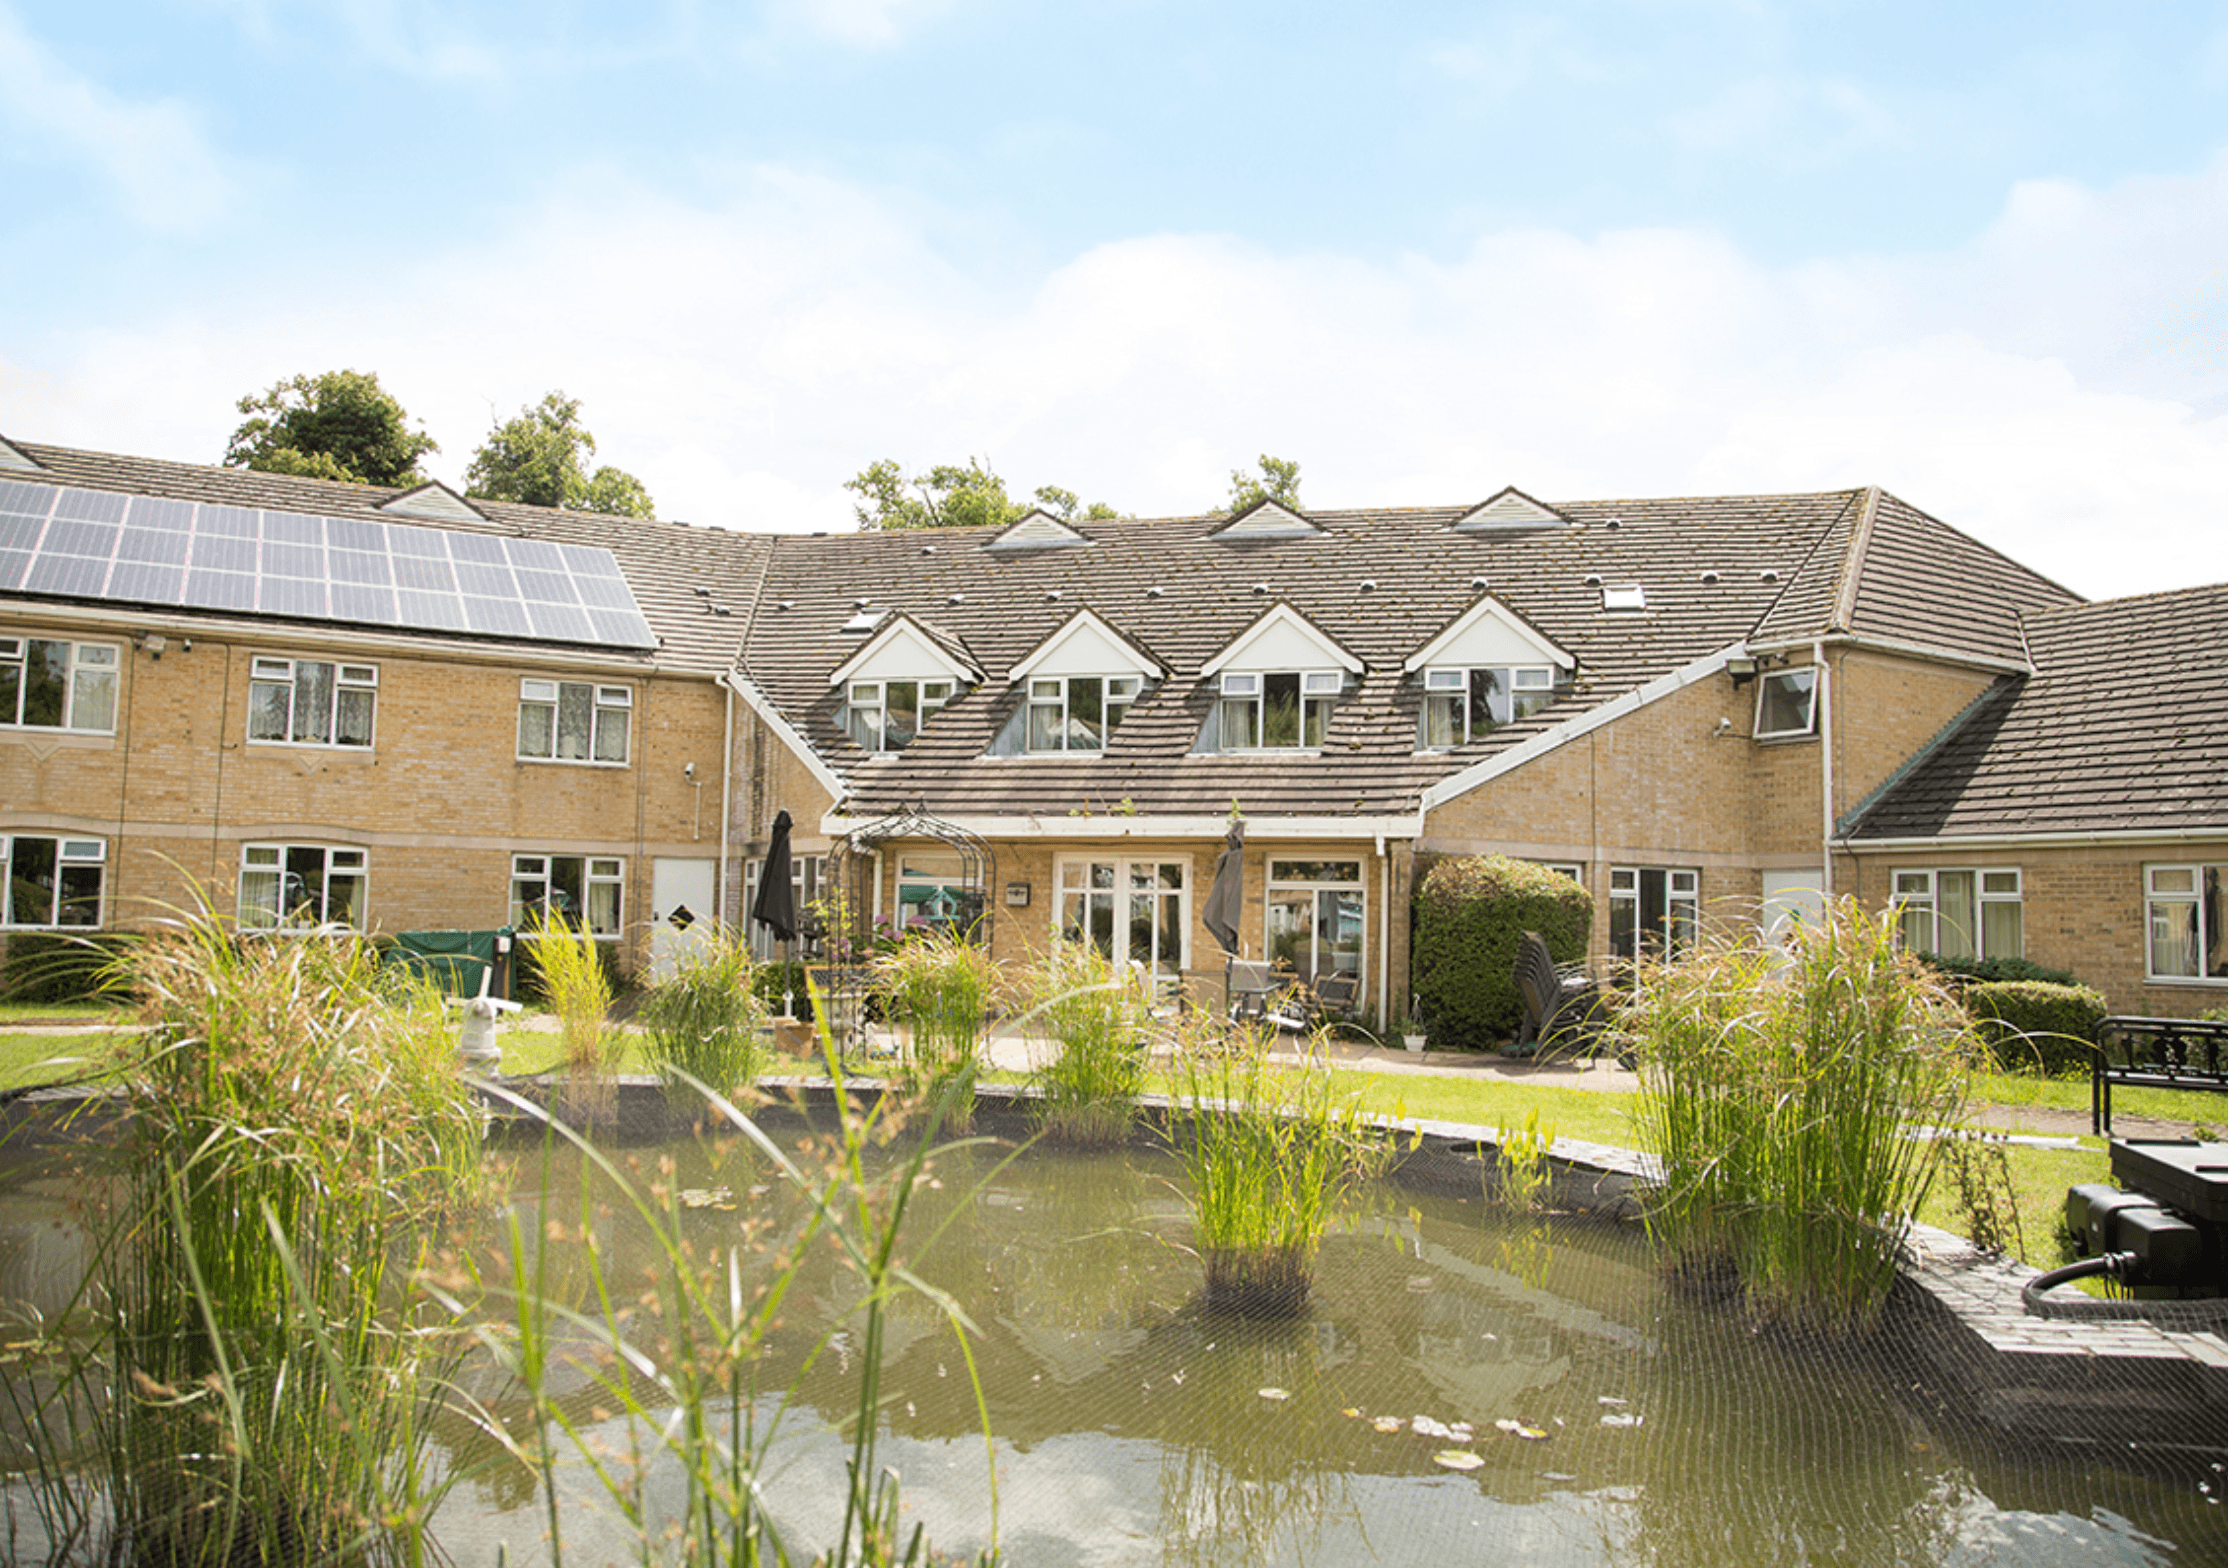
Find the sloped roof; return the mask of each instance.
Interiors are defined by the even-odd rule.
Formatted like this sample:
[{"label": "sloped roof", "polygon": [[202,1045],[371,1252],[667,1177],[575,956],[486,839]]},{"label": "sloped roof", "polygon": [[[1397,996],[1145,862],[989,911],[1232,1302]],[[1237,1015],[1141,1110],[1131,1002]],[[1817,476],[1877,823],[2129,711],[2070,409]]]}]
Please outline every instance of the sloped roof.
[{"label": "sloped roof", "polygon": [[1872,489],[1860,492],[1751,640],[1761,646],[1804,640],[1828,631],[1928,648],[1993,662],[2024,665],[2028,657],[2020,631],[2020,617],[2080,601],[2077,595],[1893,496]]},{"label": "sloped roof", "polygon": [[[1213,540],[1221,516],[1094,522],[1094,549],[1002,555],[972,549],[989,531],[951,531],[949,547],[925,555],[912,534],[785,536],[772,541],[765,597],[792,607],[754,623],[741,663],[745,673],[852,786],[852,810],[873,815],[924,799],[939,815],[998,816],[1134,809],[1143,814],[1222,815],[1235,799],[1250,816],[1408,813],[1429,783],[1770,626],[1780,635],[1828,633],[1865,490],[1796,495],[1554,503],[1568,526],[1512,531],[1455,529],[1471,507],[1311,511],[1320,533],[1306,539]],[[1286,601],[1367,664],[1356,688],[1336,704],[1321,753],[1193,754],[1215,694],[1200,667],[1276,600]],[[1449,753],[1415,751],[1420,689],[1401,664],[1487,590],[1578,659],[1576,683],[1541,713]],[[1130,708],[1100,755],[987,757],[1019,697],[1003,684],[1009,669],[1082,606],[1156,651],[1172,674]],[[935,617],[980,659],[988,681],[937,714],[903,752],[870,756],[838,729],[826,676],[845,655],[835,634],[857,597]],[[2016,645],[2016,610],[1992,603],[1973,633],[1951,601],[2004,596],[1993,579],[1959,571],[1986,551],[1897,502],[1885,548],[1906,552],[1903,531],[1923,534],[1945,564],[1933,580],[1942,613],[1931,628],[1900,611],[1869,618],[1949,653],[1993,657]],[[1603,610],[1601,581],[1643,584],[1649,608],[1636,614]],[[2013,569],[2005,575],[2015,600],[2071,597]]]},{"label": "sloped roof", "polygon": [[1853,841],[2228,829],[2228,714],[2220,699],[2228,684],[2228,585],[2056,608],[2030,618],[2025,630],[2036,673],[2022,680],[2007,680],[1975,706],[1953,733],[1866,808],[1850,836]]},{"label": "sloped roof", "polygon": [[[770,547],[766,537],[672,523],[473,500],[485,522],[467,516],[401,519],[454,532],[491,533],[597,547],[611,551],[661,645],[647,664],[708,675],[730,668],[748,622],[751,598]],[[16,442],[16,447],[39,464],[44,479],[80,488],[318,515],[396,521],[399,514],[381,507],[415,488],[377,487]],[[289,624],[266,617],[240,617],[242,627],[271,626],[277,635]],[[548,648],[537,644],[502,644],[528,662]],[[612,658],[640,660],[633,650],[611,649]],[[411,633],[383,627],[380,634],[407,638]]]}]

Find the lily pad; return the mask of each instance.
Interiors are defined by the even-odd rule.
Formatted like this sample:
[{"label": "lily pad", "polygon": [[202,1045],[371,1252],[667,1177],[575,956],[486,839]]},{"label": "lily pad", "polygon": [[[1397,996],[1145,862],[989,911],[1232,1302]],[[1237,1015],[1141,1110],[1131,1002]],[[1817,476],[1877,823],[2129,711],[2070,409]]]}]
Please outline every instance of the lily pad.
[{"label": "lily pad", "polygon": [[1265,1400],[1276,1402],[1286,1401],[1290,1398],[1289,1392],[1280,1388],[1266,1387],[1258,1390],[1259,1397]]},{"label": "lily pad", "polygon": [[1435,1463],[1443,1468],[1462,1472],[1473,1471],[1482,1467],[1485,1462],[1482,1457],[1473,1451],[1461,1449],[1447,1449],[1436,1452],[1433,1457]]}]

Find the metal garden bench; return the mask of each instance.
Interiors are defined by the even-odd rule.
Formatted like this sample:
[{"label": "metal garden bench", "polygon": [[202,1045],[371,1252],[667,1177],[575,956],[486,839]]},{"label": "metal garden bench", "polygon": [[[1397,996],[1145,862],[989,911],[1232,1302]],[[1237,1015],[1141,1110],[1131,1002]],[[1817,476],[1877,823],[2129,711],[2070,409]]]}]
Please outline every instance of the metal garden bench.
[{"label": "metal garden bench", "polygon": [[2228,1022],[2114,1015],[2101,1021],[2099,1046],[2092,1065],[2092,1131],[2100,1136],[2109,1132],[2114,1085],[2228,1093]]}]

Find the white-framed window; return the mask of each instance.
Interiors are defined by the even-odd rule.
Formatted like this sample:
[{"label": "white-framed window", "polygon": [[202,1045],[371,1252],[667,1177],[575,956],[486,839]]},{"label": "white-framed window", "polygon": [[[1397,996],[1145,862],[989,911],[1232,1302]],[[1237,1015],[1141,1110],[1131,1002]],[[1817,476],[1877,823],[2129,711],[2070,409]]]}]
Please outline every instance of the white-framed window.
[{"label": "white-framed window", "polygon": [[544,911],[574,924],[584,921],[591,933],[598,938],[616,938],[622,931],[624,859],[614,857],[539,854],[514,854],[511,882],[511,924],[524,930],[539,923]]},{"label": "white-framed window", "polygon": [[1362,862],[1357,859],[1270,859],[1265,896],[1265,955],[1275,968],[1292,973],[1309,985],[1329,976],[1351,977],[1358,983],[1364,973],[1367,902]]},{"label": "white-framed window", "polygon": [[2016,868],[1941,868],[1937,869],[1897,869],[1893,876],[1893,901],[1897,914],[1899,942],[1907,951],[1963,960],[2023,958],[2022,873]]},{"label": "white-framed window", "polygon": [[[783,956],[783,944],[767,926],[749,918],[749,911],[755,906],[765,864],[763,858],[747,860],[744,872],[744,915],[752,955],[762,962],[779,962]],[[826,857],[817,855],[794,855],[791,861],[792,907],[800,917],[825,894]],[[803,958],[817,953],[817,944],[800,933],[791,947],[792,956]]]},{"label": "white-framed window", "polygon": [[1753,734],[1757,740],[1812,735],[1816,730],[1817,667],[1811,666],[1768,673],[1759,678]]},{"label": "white-framed window", "polygon": [[244,929],[312,928],[330,924],[361,930],[365,921],[368,856],[364,849],[305,844],[244,843],[238,891],[238,921]]},{"label": "white-framed window", "polygon": [[0,726],[57,729],[114,734],[116,721],[120,662],[119,645],[11,635],[0,637]]},{"label": "white-framed window", "polygon": [[1585,868],[1577,863],[1555,862],[1534,862],[1546,870],[1583,885],[1585,881]]},{"label": "white-framed window", "polygon": [[1339,670],[1271,672],[1226,671],[1220,676],[1219,749],[1225,751],[1308,749],[1320,748],[1331,707],[1344,688],[1344,677]]},{"label": "white-framed window", "polygon": [[628,686],[524,678],[520,682],[517,756],[523,759],[619,765],[627,763],[633,690]]},{"label": "white-framed window", "polygon": [[2147,975],[2153,980],[2228,980],[2228,869],[2228,863],[2185,863],[2146,866],[2147,940]]},{"label": "white-framed window", "polygon": [[1552,701],[1555,672],[1550,665],[1490,667],[1430,667],[1425,670],[1425,696],[1420,723],[1419,748],[1427,751],[1461,746],[1515,720],[1527,717]]},{"label": "white-framed window", "polygon": [[0,836],[0,886],[5,886],[5,903],[0,905],[0,926],[11,928],[94,928],[102,924],[107,845],[105,840],[28,834]]},{"label": "white-framed window", "polygon": [[247,737],[252,741],[347,747],[372,746],[379,671],[375,665],[260,656],[251,658]]},{"label": "white-framed window", "polygon": [[1028,682],[1027,750],[1033,753],[1070,751],[1095,752],[1104,750],[1107,733],[1118,723],[1143,688],[1139,676],[1071,675],[1059,677],[1033,678]]},{"label": "white-framed window", "polygon": [[916,849],[902,851],[897,858],[898,930],[939,930],[965,935],[977,932],[984,910],[984,889],[969,879],[966,861],[959,853]]},{"label": "white-framed window", "polygon": [[847,688],[846,727],[853,740],[870,752],[896,751],[910,743],[930,717],[955,697],[956,683],[951,680],[887,680],[853,681]]},{"label": "white-framed window", "polygon": [[1058,931],[1067,942],[1090,942],[1116,965],[1141,967],[1162,990],[1178,985],[1186,962],[1190,915],[1189,862],[1183,858],[1074,856],[1058,858],[1056,869]]},{"label": "white-framed window", "polygon": [[1678,868],[1612,867],[1610,875],[1610,948],[1613,956],[1627,961],[1642,957],[1667,960],[1687,950],[1694,943],[1699,927],[1699,870]]}]

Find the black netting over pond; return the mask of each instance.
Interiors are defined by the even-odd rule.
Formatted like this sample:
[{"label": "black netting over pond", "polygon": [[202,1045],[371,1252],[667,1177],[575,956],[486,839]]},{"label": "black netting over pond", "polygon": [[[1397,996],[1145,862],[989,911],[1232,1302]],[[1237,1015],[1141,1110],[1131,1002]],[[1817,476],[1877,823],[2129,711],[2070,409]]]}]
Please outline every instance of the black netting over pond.
[{"label": "black netting over pond", "polygon": [[[1849,1344],[1756,1330],[1708,1281],[1666,1282],[1624,1200],[1566,1175],[1526,1214],[1499,1203],[1485,1163],[1446,1148],[1378,1189],[1324,1243],[1306,1310],[1287,1322],[1246,1321],[1207,1310],[1178,1165],[1149,1147],[1083,1157],[1034,1148],[1009,1165],[995,1141],[941,1153],[915,1198],[908,1261],[967,1314],[993,1436],[1000,1546],[1013,1564],[1530,1562],[1584,1564],[2161,1564],[2227,1560],[2228,1410],[2191,1404],[2185,1368],[2096,1376],[2069,1365],[2016,1377],[1916,1290],[1895,1303],[1878,1334]],[[824,1248],[796,1280],[761,1371],[757,1419],[787,1411],[766,1485],[787,1540],[807,1558],[833,1539],[844,1485],[840,1434],[857,1397],[859,1280]],[[903,1474],[906,1513],[943,1552],[973,1551],[989,1541],[990,1472],[966,1359],[951,1326],[925,1298],[907,1296],[886,1322],[880,1461]],[[713,1257],[750,1223],[795,1212],[761,1157],[734,1141],[633,1147],[620,1157],[678,1193],[690,1246]],[[531,1473],[506,1460],[464,1485],[440,1515],[439,1539],[460,1564],[542,1560],[546,1522]],[[563,1235],[550,1254],[552,1294],[578,1291],[583,1212],[578,1158],[513,1142],[510,1212],[528,1235]],[[0,1293],[37,1295],[68,1272],[50,1236],[62,1192],[17,1187],[0,1238]],[[566,1561],[604,1562],[627,1537],[575,1462],[559,1478],[571,1504]],[[592,1199],[584,1228],[617,1280],[660,1266],[614,1208]],[[569,1418],[625,1449],[626,1423],[584,1379],[562,1399]],[[463,1384],[513,1428],[525,1412],[501,1377],[467,1365]],[[458,1421],[441,1434],[447,1462],[489,1459],[489,1446]],[[803,1124],[774,1120],[785,1149]]]}]

